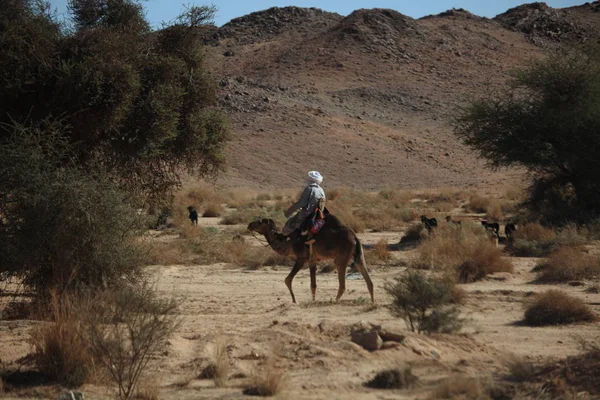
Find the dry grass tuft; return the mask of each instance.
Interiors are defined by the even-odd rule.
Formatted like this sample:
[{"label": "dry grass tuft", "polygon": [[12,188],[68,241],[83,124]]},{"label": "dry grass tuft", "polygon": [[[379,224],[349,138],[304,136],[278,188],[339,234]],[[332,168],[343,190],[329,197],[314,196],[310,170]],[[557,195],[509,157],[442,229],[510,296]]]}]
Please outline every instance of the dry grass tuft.
[{"label": "dry grass tuft", "polygon": [[411,366],[404,366],[406,367],[382,371],[376,374],[376,376],[365,384],[367,387],[379,389],[395,389],[410,388],[417,382],[418,378],[412,374]]},{"label": "dry grass tuft", "polygon": [[430,266],[448,271],[455,271],[457,281],[465,283],[472,282],[483,278],[489,274],[496,272],[513,272],[513,266],[510,261],[502,257],[502,252],[491,243],[487,235],[482,231],[480,227],[468,225],[459,228],[442,224],[436,229],[435,233],[426,239],[419,248],[418,258],[415,263],[417,268],[426,268]]},{"label": "dry grass tuft", "polygon": [[220,203],[208,203],[204,208],[204,209],[203,213],[201,217],[208,218],[220,217],[225,211],[223,207]]},{"label": "dry grass tuft", "polygon": [[541,271],[537,279],[541,282],[565,282],[575,280],[592,279],[600,276],[600,258],[596,256],[592,256],[584,254],[577,248],[571,247],[562,247],[550,256],[547,260],[536,266],[536,270]]},{"label": "dry grass tuft", "polygon": [[478,195],[473,195],[470,200],[466,207],[470,212],[479,213],[486,213],[492,202],[489,198]]},{"label": "dry grass tuft", "polygon": [[227,345],[225,339],[220,335],[219,335],[212,347],[211,354],[213,369],[212,379],[213,379],[216,387],[225,387],[227,384],[230,367],[230,362],[227,350]]},{"label": "dry grass tuft", "polygon": [[529,223],[520,227],[514,234],[514,239],[520,239],[530,241],[546,242],[551,241],[556,239],[557,235],[555,231],[549,228],[547,228],[538,223]]},{"label": "dry grass tuft", "polygon": [[159,400],[159,388],[154,384],[147,382],[145,382],[142,387],[138,389],[132,397],[135,400]]},{"label": "dry grass tuft", "polygon": [[592,284],[594,285],[591,285],[585,290],[587,293],[596,294],[600,293],[600,285],[596,284]]},{"label": "dry grass tuft", "polygon": [[465,399],[463,400],[472,399],[484,399],[488,398],[484,387],[478,378],[465,376],[455,376],[449,378],[436,388],[430,399]]},{"label": "dry grass tuft", "polygon": [[523,382],[531,380],[538,372],[538,368],[532,363],[519,357],[515,356],[507,359],[506,364],[509,370],[511,379],[518,382]]},{"label": "dry grass tuft", "polygon": [[180,242],[154,242],[150,248],[148,255],[150,264],[153,265],[163,265],[188,264],[193,258],[193,253],[189,247]]},{"label": "dry grass tuft", "polygon": [[593,322],[598,318],[582,300],[568,295],[561,291],[552,289],[538,295],[532,300],[526,304],[526,309],[524,319],[526,324],[532,326],[567,324],[579,322]]},{"label": "dry grass tuft", "polygon": [[89,351],[80,323],[82,318],[76,305],[77,301],[69,295],[60,296],[55,292],[51,293],[50,316],[53,322],[47,323],[32,333],[31,342],[34,348],[34,360],[39,371],[52,378],[66,387],[79,387],[90,377],[94,369],[94,360]]},{"label": "dry grass tuft", "polygon": [[287,382],[285,371],[280,368],[276,367],[273,359],[271,359],[262,373],[255,373],[252,378],[250,385],[242,392],[246,395],[267,397],[270,396],[274,396],[282,392],[286,388]]},{"label": "dry grass tuft", "polygon": [[493,200],[495,201],[491,201],[486,210],[486,219],[489,221],[500,221],[503,219],[504,211],[504,207],[503,203],[497,200]]},{"label": "dry grass tuft", "polygon": [[356,233],[360,233],[364,232],[366,228],[366,224],[363,220],[348,209],[341,207],[332,207],[329,211],[333,214],[340,220],[343,225],[351,229]]},{"label": "dry grass tuft", "polygon": [[372,249],[370,249],[365,252],[365,256],[368,264],[383,263],[387,262],[391,259],[391,255],[388,249],[388,241],[385,239],[380,239],[375,245]]},{"label": "dry grass tuft", "polygon": [[414,224],[408,227],[401,239],[399,243],[419,242],[426,237],[425,232],[423,225],[419,223],[420,224]]}]

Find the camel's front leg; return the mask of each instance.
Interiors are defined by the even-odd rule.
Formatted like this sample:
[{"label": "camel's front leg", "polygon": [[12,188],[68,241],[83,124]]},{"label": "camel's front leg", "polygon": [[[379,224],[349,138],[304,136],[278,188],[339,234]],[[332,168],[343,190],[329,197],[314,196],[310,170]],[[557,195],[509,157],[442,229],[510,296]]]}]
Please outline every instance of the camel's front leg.
[{"label": "camel's front leg", "polygon": [[295,263],[294,266],[289,274],[285,279],[285,283],[289,290],[292,297],[293,303],[297,303],[296,302],[295,296],[292,289],[292,283],[293,279],[298,272],[302,267],[304,264],[306,260],[302,258],[298,258]]}]

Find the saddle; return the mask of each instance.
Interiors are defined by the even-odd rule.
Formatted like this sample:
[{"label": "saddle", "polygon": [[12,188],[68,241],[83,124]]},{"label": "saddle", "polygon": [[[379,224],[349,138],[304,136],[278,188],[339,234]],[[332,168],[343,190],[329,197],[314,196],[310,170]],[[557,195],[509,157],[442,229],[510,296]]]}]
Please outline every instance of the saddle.
[{"label": "saddle", "polygon": [[326,222],[326,216],[330,214],[326,208],[318,206],[306,219],[302,225],[300,229],[300,236],[306,236],[309,241],[314,236],[322,229]]},{"label": "saddle", "polygon": [[319,205],[315,210],[306,220],[302,226],[300,236],[306,236],[305,246],[306,244],[309,249],[309,262],[312,263],[314,262],[314,258],[313,245],[315,241],[314,237],[322,228],[326,222],[326,216],[329,215],[329,211],[323,207],[323,211],[321,211],[321,207]]}]

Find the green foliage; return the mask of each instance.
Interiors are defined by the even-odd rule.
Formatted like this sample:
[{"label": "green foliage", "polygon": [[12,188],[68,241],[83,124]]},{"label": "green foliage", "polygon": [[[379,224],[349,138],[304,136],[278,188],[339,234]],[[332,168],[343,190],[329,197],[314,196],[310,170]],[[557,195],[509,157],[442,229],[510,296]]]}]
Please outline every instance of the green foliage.
[{"label": "green foliage", "polygon": [[[215,9],[210,7],[192,7],[173,24],[155,32],[150,31],[140,2],[135,0],[70,0],[69,5],[72,17],[72,29],[63,29],[43,7],[36,7],[32,1],[0,0],[0,124],[20,123],[37,125],[39,121],[60,119],[66,128],[60,131],[61,136],[75,147],[74,159],[81,165],[88,167],[100,163],[122,186],[159,199],[177,186],[183,171],[202,176],[217,173],[224,165],[224,147],[229,135],[225,117],[214,108],[216,101],[216,89],[204,66],[201,36],[203,26],[209,24]],[[0,127],[0,139],[10,138],[11,130]]]},{"label": "green foliage", "polygon": [[544,217],[546,221],[559,223],[600,214],[600,171],[597,161],[600,156],[600,53],[598,47],[581,50],[566,50],[545,60],[535,62],[515,75],[507,92],[473,102],[459,114],[455,122],[456,134],[476,150],[494,167],[515,166],[525,167],[532,172],[533,180],[529,195],[529,207]]},{"label": "green foliage", "polygon": [[450,333],[460,330],[463,321],[459,318],[457,308],[450,305],[453,301],[453,283],[429,277],[418,271],[410,271],[400,277],[395,278],[395,283],[388,282],[385,287],[386,292],[392,296],[391,310],[392,314],[405,320],[412,331],[431,333],[439,332]]},{"label": "green foliage", "polygon": [[0,140],[0,255],[0,280],[12,277],[22,278],[25,285],[46,299],[51,289],[56,288],[59,292],[82,287],[118,286],[126,280],[138,277],[145,257],[136,238],[143,228],[143,219],[132,206],[132,198],[121,191],[97,169],[93,176],[75,165],[70,147],[57,124],[48,124],[35,128],[26,128],[18,125],[11,128],[11,140]]}]

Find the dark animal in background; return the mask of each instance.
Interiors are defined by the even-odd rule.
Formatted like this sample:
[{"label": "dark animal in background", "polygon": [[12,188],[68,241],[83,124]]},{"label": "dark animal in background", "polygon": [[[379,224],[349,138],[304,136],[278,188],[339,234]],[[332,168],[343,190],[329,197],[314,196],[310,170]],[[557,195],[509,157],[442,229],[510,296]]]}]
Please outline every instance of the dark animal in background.
[{"label": "dark animal in background", "polygon": [[514,223],[507,223],[505,226],[505,234],[508,239],[512,239],[513,235],[516,230],[516,227]]},{"label": "dark animal in background", "polygon": [[189,216],[189,218],[194,225],[198,225],[198,214],[195,208],[191,206],[188,206]]},{"label": "dark animal in background", "polygon": [[437,220],[434,218],[429,219],[424,215],[423,215],[420,217],[421,221],[427,229],[429,233],[431,233],[433,229],[437,227],[438,225]]},{"label": "dark animal in background", "polygon": [[498,223],[489,223],[486,221],[481,221],[481,225],[487,230],[493,230],[494,233],[498,236],[499,236],[499,233],[500,227]]},{"label": "dark animal in background", "polygon": [[450,225],[450,223],[456,225],[461,225],[461,221],[456,220],[452,220],[452,217],[448,215],[447,217],[446,215],[446,220]]}]

